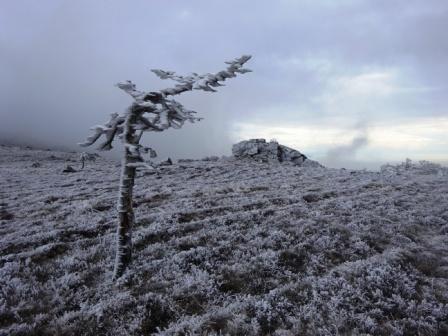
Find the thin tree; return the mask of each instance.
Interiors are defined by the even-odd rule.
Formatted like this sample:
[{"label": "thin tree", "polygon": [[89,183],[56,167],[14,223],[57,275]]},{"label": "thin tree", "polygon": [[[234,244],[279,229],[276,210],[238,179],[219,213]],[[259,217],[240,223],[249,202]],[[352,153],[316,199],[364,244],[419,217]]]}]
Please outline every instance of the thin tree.
[{"label": "thin tree", "polygon": [[171,71],[165,71],[156,69],[150,70],[162,79],[170,79],[177,82],[176,86],[158,91],[146,92],[137,90],[135,85],[130,81],[118,83],[116,86],[126,92],[133,98],[133,102],[122,114],[114,113],[106,124],[93,127],[94,133],[78,145],[85,146],[90,146],[104,135],[104,141],[99,145],[98,150],[110,150],[115,139],[120,138],[124,146],[117,208],[118,216],[116,257],[114,268],[114,279],[119,278],[130,264],[132,257],[132,231],[134,220],[132,201],[136,170],[141,167],[154,168],[143,159],[143,153],[155,158],[156,154],[152,148],[141,145],[140,141],[143,133],[147,131],[161,132],[169,128],[180,129],[186,121],[194,122],[202,119],[194,116],[195,111],[185,109],[181,103],[169,98],[187,91],[196,90],[215,92],[216,87],[223,86],[222,82],[229,78],[236,77],[237,73],[243,74],[252,71],[242,67],[252,56],[244,55],[229,62],[226,69],[215,74],[209,74],[199,75],[195,73],[185,76],[180,76]]}]

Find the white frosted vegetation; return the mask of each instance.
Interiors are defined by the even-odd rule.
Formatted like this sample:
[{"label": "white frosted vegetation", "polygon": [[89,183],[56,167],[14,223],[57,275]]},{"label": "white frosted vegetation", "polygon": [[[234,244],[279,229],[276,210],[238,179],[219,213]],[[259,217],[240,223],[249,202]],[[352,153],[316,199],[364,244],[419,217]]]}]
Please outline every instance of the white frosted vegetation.
[{"label": "white frosted vegetation", "polygon": [[[433,164],[408,162],[376,172],[299,167],[288,164],[246,162],[225,159],[183,162],[162,168],[162,173],[139,172],[134,192],[134,207],[137,219],[133,229],[134,255],[133,267],[112,287],[106,269],[111,270],[114,252],[115,202],[119,178],[116,163],[99,158],[74,174],[61,174],[65,161],[80,162],[77,154],[24,150],[0,146],[2,213],[9,213],[0,222],[0,334],[11,335],[55,334],[78,335],[206,334],[277,335],[446,335],[448,328],[448,169]],[[33,167],[33,162],[40,162],[40,167]]]}]

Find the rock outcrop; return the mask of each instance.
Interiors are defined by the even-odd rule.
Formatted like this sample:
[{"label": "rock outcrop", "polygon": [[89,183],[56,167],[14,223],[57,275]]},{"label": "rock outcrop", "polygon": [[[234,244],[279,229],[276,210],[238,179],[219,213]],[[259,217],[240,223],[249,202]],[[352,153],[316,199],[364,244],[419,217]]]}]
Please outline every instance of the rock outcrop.
[{"label": "rock outcrop", "polygon": [[310,161],[314,163],[314,161],[309,160],[306,156],[298,151],[283,145],[281,145],[275,141],[266,142],[266,139],[252,139],[246,140],[233,145],[232,149],[232,153],[235,158],[242,159],[247,158],[263,162],[291,162],[298,165],[303,165],[306,161]]}]

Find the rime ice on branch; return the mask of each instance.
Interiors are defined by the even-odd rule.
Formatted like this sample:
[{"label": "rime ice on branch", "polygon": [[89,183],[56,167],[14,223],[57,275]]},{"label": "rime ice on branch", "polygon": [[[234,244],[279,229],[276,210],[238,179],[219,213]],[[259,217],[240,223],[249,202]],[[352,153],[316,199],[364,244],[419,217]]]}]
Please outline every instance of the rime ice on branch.
[{"label": "rime ice on branch", "polygon": [[92,128],[94,132],[84,143],[80,143],[81,146],[90,146],[104,136],[103,142],[99,145],[98,150],[111,150],[113,142],[118,135],[124,146],[118,205],[119,221],[117,231],[117,249],[114,273],[114,278],[120,277],[131,261],[132,247],[132,229],[134,221],[134,216],[132,206],[132,193],[134,184],[136,168],[140,167],[153,168],[143,160],[143,154],[149,153],[150,157],[155,157],[156,153],[152,148],[141,145],[140,140],[143,132],[148,131],[160,132],[170,128],[180,129],[186,121],[194,122],[202,119],[195,117],[195,111],[186,109],[183,105],[169,97],[193,90],[200,90],[212,92],[216,92],[215,88],[223,86],[222,82],[239,74],[243,74],[252,71],[242,67],[252,56],[244,55],[229,62],[226,69],[215,74],[209,74],[199,75],[195,73],[185,76],[176,75],[174,72],[155,69],[150,70],[162,79],[170,79],[177,82],[176,86],[158,91],[148,92],[137,90],[136,86],[130,81],[118,83],[118,87],[130,95],[134,100],[123,114],[113,113],[109,121],[103,125],[99,125]]}]

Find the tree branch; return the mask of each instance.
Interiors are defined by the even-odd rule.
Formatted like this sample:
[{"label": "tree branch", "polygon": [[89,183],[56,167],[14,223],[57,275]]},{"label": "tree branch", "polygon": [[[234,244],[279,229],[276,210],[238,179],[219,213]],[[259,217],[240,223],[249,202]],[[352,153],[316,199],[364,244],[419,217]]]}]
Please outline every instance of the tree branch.
[{"label": "tree branch", "polygon": [[145,95],[144,100],[158,100],[162,97],[179,94],[183,92],[192,90],[193,89],[213,92],[217,91],[212,88],[224,85],[218,82],[220,81],[224,81],[228,78],[236,77],[236,73],[244,74],[252,71],[242,67],[251,57],[250,55],[244,55],[231,61],[224,62],[229,65],[226,69],[215,74],[209,74],[199,75],[195,73],[187,76],[180,76],[175,74],[175,72],[156,69],[150,70],[162,79],[171,79],[179,83],[172,88],[168,88],[157,92],[151,92]]}]

